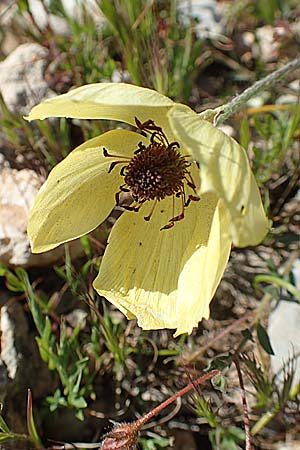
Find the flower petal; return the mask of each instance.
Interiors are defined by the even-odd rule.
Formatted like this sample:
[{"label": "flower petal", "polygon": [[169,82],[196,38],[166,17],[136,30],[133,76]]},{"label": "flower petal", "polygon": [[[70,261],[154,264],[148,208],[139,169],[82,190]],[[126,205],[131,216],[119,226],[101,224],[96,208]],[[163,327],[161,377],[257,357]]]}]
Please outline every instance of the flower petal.
[{"label": "flower petal", "polygon": [[201,182],[200,195],[207,192],[215,192],[224,203],[230,216],[231,222],[231,234],[233,242],[236,246],[243,247],[249,245],[257,245],[265,236],[269,228],[269,224],[262,205],[260,194],[245,151],[238,143],[208,122],[200,119],[197,114],[189,111],[182,111],[175,106],[168,114],[173,132],[183,147],[190,151],[195,159],[199,162]]},{"label": "flower petal", "polygon": [[115,159],[103,156],[103,146],[111,153],[127,156],[131,158],[140,141],[148,143],[147,139],[136,133],[124,130],[114,130],[92,139],[79,146],[52,170],[37,196],[29,217],[28,232],[32,247],[32,252],[37,253],[47,251],[63,243],[84,235],[99,225],[109,214],[115,203],[115,194],[119,189],[122,179],[117,168],[108,173],[110,165]]},{"label": "flower petal", "polygon": [[153,90],[123,83],[97,83],[86,85],[70,90],[68,93],[48,99],[33,108],[28,117],[26,117],[27,120],[44,119],[48,117],[66,117],[84,119],[108,119],[120,121],[135,125],[134,117],[136,116],[142,122],[151,119],[155,121],[158,125],[165,128],[167,126],[166,113],[174,104],[172,100],[164,96]]},{"label": "flower petal", "polygon": [[160,230],[172,217],[172,198],[159,202],[149,223],[142,217],[149,212],[145,204],[143,212],[135,213],[126,211],[118,220],[114,226],[109,239],[109,243],[103,258],[99,274],[94,283],[94,288],[116,306],[129,318],[137,317],[139,325],[145,329],[178,328],[176,335],[186,332],[190,333],[202,318],[209,316],[209,304],[222,275],[228,260],[231,245],[227,217],[213,194],[204,194],[199,202],[192,202],[185,210],[185,218],[169,230]]}]

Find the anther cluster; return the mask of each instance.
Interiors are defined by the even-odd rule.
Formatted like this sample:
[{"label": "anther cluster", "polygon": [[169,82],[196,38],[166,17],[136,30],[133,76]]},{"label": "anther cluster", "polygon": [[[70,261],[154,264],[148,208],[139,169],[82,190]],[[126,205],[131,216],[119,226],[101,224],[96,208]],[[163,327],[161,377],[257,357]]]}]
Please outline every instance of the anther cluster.
[{"label": "anther cluster", "polygon": [[167,147],[159,143],[153,143],[134,156],[124,171],[125,175],[124,180],[131,192],[133,199],[137,201],[157,200],[161,200],[168,196],[176,194],[178,192],[182,191],[186,174],[187,168],[189,164],[176,147],[171,144]]}]

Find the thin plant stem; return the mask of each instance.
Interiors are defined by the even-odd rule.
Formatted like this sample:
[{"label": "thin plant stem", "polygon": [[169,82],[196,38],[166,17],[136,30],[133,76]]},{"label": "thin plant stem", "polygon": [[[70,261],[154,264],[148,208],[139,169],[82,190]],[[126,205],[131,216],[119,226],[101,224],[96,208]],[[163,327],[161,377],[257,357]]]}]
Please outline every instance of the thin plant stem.
[{"label": "thin plant stem", "polygon": [[252,450],[251,440],[250,423],[248,411],[247,401],[246,397],[244,384],[241,370],[239,362],[238,355],[236,354],[233,361],[236,367],[240,386],[241,390],[241,394],[243,407],[244,423],[245,433],[246,437],[245,442],[246,445],[245,450]]},{"label": "thin plant stem", "polygon": [[187,393],[200,384],[215,376],[219,374],[219,370],[213,370],[192,382],[169,398],[165,401],[143,416],[135,422],[135,428],[138,429],[142,428],[143,425],[148,422],[154,417],[180,397],[181,397]]},{"label": "thin plant stem", "polygon": [[282,288],[289,292],[296,300],[300,301],[300,289],[298,289],[293,285],[292,284],[276,275],[270,275],[266,274],[264,275],[260,275],[256,276],[254,286],[256,287],[258,286],[262,283],[268,283]]},{"label": "thin plant stem", "polygon": [[[269,305],[273,297],[270,293],[266,292],[263,297],[255,313],[256,317],[256,322],[260,320],[266,309]],[[291,254],[285,265],[283,270],[281,276],[284,277],[290,273],[292,265],[297,258],[298,256],[298,251],[296,250],[291,253]]]},{"label": "thin plant stem", "polygon": [[[281,408],[279,403],[276,403],[270,411],[268,411],[261,416],[259,420],[255,423],[251,430],[251,432],[252,436],[253,436],[259,432],[265,427],[267,426],[270,421],[274,419],[280,410]],[[300,391],[300,389],[299,385],[296,385],[290,392],[289,396],[289,400],[293,400],[296,398]]]},{"label": "thin plant stem", "polygon": [[235,332],[240,331],[239,327],[251,319],[253,319],[254,313],[254,312],[250,311],[252,312],[248,313],[240,318],[224,329],[213,338],[206,344],[202,346],[199,350],[197,350],[188,358],[188,362],[190,363],[194,361],[201,355],[209,349],[215,343],[221,339],[222,339],[228,334],[232,332]]}]

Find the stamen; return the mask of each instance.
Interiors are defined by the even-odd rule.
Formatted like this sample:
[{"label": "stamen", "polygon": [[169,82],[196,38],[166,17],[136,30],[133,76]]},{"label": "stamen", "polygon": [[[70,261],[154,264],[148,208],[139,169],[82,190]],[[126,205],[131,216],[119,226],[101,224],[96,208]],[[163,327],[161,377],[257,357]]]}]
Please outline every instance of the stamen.
[{"label": "stamen", "polygon": [[103,153],[104,157],[110,157],[124,160],[122,161],[116,161],[112,162],[109,168],[108,173],[111,173],[115,166],[119,164],[124,164],[124,161],[129,162],[130,162],[130,158],[129,158],[125,156],[119,155],[115,155],[108,153],[107,149],[104,146],[103,148]]},{"label": "stamen", "polygon": [[186,174],[188,176],[190,180],[188,180],[185,176],[186,181],[188,186],[191,187],[194,191],[196,190],[196,186],[191,174],[188,170]]},{"label": "stamen", "polygon": [[150,139],[150,141],[153,145],[155,143],[155,139],[161,143],[161,145],[163,145],[167,144],[169,146],[168,140],[167,139],[164,135],[162,136],[160,132],[156,131],[154,131]]},{"label": "stamen", "polygon": [[193,201],[200,201],[200,197],[191,195],[190,194],[187,200],[184,205],[186,207],[188,207],[192,200]]},{"label": "stamen", "polygon": [[141,152],[142,151],[146,150],[146,146],[141,142],[139,142],[138,145],[138,149],[134,151],[134,154],[137,154]]},{"label": "stamen", "polygon": [[123,166],[120,171],[120,175],[124,177],[125,175],[125,171],[126,173],[127,166]]},{"label": "stamen", "polygon": [[[166,225],[161,228],[160,227],[160,231],[166,230],[172,228],[174,226],[174,222],[173,222],[170,220]],[[175,212],[175,197],[173,194],[172,199],[172,215],[174,218]],[[178,197],[178,193],[177,192],[176,197]]]},{"label": "stamen", "polygon": [[122,159],[129,161],[130,161],[130,158],[126,157],[128,156],[120,155],[116,155],[108,153],[107,149],[104,146],[103,148],[103,153],[104,157],[111,157],[115,158]]},{"label": "stamen", "polygon": [[153,120],[149,120],[143,123],[141,123],[135,116],[135,121],[138,128],[142,131],[150,132],[151,134],[150,142],[153,144],[155,142],[155,138],[163,145],[167,144],[168,146],[169,144],[168,140],[161,127],[156,126]]},{"label": "stamen", "polygon": [[174,227],[174,222],[171,222],[170,220],[170,222],[161,228],[160,227],[160,231],[166,230],[171,228]]},{"label": "stamen", "polygon": [[111,173],[114,167],[119,164],[124,164],[124,161],[115,161],[111,163],[109,168],[108,173]]},{"label": "stamen", "polygon": [[168,229],[174,226],[174,222],[176,222],[184,219],[185,198],[185,194],[184,189],[181,189],[183,190],[176,194],[176,197],[181,197],[181,212],[179,215],[175,216],[174,207],[174,195],[173,197],[173,201],[172,216],[173,216],[169,221],[169,223],[162,228],[161,229],[161,230],[166,229]]},{"label": "stamen", "polygon": [[173,142],[169,144],[168,148],[170,148],[175,147],[180,148],[180,146],[178,142]]},{"label": "stamen", "polygon": [[125,187],[127,185],[125,184],[124,184],[119,187],[120,190],[115,194],[116,205],[120,205],[120,196],[122,192],[126,192],[124,193],[130,192],[130,189]]},{"label": "stamen", "polygon": [[150,212],[149,215],[144,217],[145,222],[146,221],[150,221],[151,218],[155,209],[157,202],[157,200],[155,200],[152,207]]},{"label": "stamen", "polygon": [[141,203],[136,206],[126,205],[123,206],[124,209],[135,212],[138,212],[140,208],[142,205]]}]

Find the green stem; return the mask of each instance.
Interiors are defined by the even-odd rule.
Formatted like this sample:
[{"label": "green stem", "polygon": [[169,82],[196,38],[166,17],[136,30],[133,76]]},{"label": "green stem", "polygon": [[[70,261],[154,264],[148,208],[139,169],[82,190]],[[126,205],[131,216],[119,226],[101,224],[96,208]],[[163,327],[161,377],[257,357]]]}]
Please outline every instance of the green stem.
[{"label": "green stem", "polygon": [[265,310],[269,305],[273,297],[269,292],[265,293],[256,310],[256,315],[255,313],[256,319],[258,322],[263,315]]},{"label": "green stem", "polygon": [[219,126],[232,115],[236,113],[247,101],[261,91],[270,89],[276,81],[282,78],[286,75],[299,67],[300,67],[300,58],[296,58],[284,66],[272,73],[268,75],[263,79],[256,82],[239,95],[235,97],[228,103],[224,105],[213,110],[216,114],[214,121],[214,126]]},{"label": "green stem", "polygon": [[277,414],[279,410],[278,410],[274,408],[272,411],[269,411],[264,414],[255,424],[252,428],[251,431],[251,433],[253,436],[263,429]]},{"label": "green stem", "polygon": [[[270,411],[268,411],[264,414],[261,417],[254,425],[251,430],[252,435],[254,435],[261,431],[271,420],[273,420],[280,410],[282,408],[279,402],[277,402]],[[296,384],[291,390],[288,399],[290,400],[294,400],[297,396],[299,393],[300,389],[299,384]]]},{"label": "green stem", "polygon": [[[4,433],[0,432],[0,442],[3,443],[10,440],[14,441],[18,440],[31,442],[31,438],[28,435],[15,433],[12,432],[8,433]],[[5,447],[0,447],[3,448]]]},{"label": "green stem", "polygon": [[300,300],[300,290],[287,281],[278,277],[278,276],[273,275],[269,275],[265,274],[267,275],[259,275],[255,277],[254,285],[255,287],[259,284],[264,282],[279,286],[280,287],[285,289],[292,294],[295,298],[295,299]]}]

